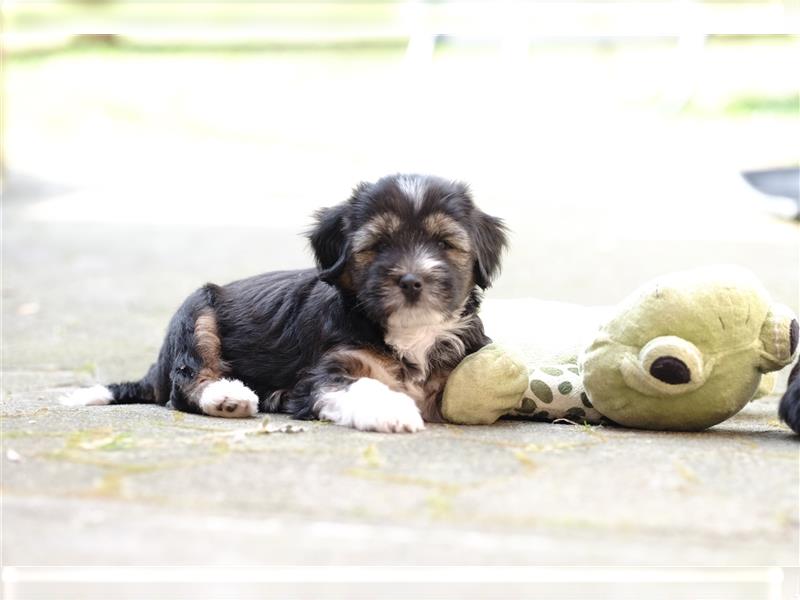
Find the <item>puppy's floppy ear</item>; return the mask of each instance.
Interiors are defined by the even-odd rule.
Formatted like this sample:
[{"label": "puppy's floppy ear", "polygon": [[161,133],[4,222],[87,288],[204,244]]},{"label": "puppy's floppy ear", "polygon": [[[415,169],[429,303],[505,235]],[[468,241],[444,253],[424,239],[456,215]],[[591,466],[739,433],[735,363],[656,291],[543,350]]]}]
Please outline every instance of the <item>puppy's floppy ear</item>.
[{"label": "puppy's floppy ear", "polygon": [[500,263],[502,254],[507,245],[507,229],[502,220],[484,213],[476,209],[473,220],[474,224],[473,242],[475,247],[476,257],[474,268],[475,283],[484,290],[490,287],[494,278],[500,272]]},{"label": "puppy's floppy ear", "polygon": [[316,225],[309,231],[308,236],[320,272],[319,279],[327,283],[334,284],[342,273],[349,257],[349,245],[347,233],[348,224],[347,220],[350,209],[349,203],[343,203],[336,206],[319,210],[315,213]]}]

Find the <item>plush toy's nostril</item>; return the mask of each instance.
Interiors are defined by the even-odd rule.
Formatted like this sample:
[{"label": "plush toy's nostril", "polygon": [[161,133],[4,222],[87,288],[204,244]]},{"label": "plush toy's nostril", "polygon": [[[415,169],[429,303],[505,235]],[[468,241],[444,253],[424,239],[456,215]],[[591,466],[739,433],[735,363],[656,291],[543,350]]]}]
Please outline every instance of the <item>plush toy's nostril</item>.
[{"label": "plush toy's nostril", "polygon": [[650,374],[657,379],[664,382],[672,385],[685,384],[691,382],[691,372],[687,365],[681,360],[672,356],[663,356],[656,359],[652,364],[650,368]]},{"label": "plush toy's nostril", "polygon": [[793,319],[790,324],[790,355],[794,355],[795,351],[797,350],[798,344],[798,340],[800,337],[800,327],[798,323],[797,319]]}]

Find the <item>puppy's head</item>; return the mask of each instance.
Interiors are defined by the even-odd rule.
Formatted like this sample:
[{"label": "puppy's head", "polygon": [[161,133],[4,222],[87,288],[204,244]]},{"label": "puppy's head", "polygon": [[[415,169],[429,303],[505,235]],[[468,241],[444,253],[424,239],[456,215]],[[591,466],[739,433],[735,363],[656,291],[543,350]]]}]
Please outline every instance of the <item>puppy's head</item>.
[{"label": "puppy's head", "polygon": [[475,205],[465,184],[428,176],[396,175],[383,178],[373,184],[363,183],[358,186],[349,200],[337,206],[319,211],[316,225],[309,236],[320,272],[320,278],[354,296],[369,317],[377,322],[385,323],[394,315],[410,325],[433,323],[451,315],[463,305],[476,285],[484,289],[490,286],[500,267],[501,254],[506,245],[505,228],[500,220],[483,213]]}]

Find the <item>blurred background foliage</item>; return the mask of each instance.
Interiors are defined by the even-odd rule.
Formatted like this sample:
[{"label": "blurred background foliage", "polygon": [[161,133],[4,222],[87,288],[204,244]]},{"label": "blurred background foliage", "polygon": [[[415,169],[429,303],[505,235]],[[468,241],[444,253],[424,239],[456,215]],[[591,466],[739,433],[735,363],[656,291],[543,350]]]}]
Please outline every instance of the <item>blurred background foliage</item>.
[{"label": "blurred background foliage", "polygon": [[[415,1],[231,2],[84,0],[37,2],[11,0],[4,3],[7,112],[6,150],[23,161],[28,145],[42,149],[50,137],[93,132],[91,121],[102,118],[121,127],[145,125],[193,135],[212,135],[270,143],[297,140],[302,130],[281,131],[280,123],[303,127],[321,115],[290,115],[291,110],[319,108],[322,113],[349,125],[352,118],[381,118],[374,107],[360,105],[351,113],[352,104],[385,103],[384,117],[396,118],[398,112],[413,113],[425,127],[431,123],[424,113],[454,100],[480,110],[480,121],[491,122],[499,111],[524,110],[524,103],[507,99],[527,94],[528,113],[515,115],[517,121],[536,121],[542,112],[563,106],[566,111],[597,112],[631,110],[679,119],[796,119],[800,105],[796,72],[800,54],[796,32],[798,2],[535,2]],[[780,135],[751,155],[742,143],[741,166],[797,162],[797,147]],[[409,102],[407,87],[416,85],[419,97]],[[312,98],[325,101],[327,108],[310,106]],[[485,133],[479,123],[475,132],[478,142]],[[439,119],[452,120],[449,107]],[[44,88],[57,95],[57,106]],[[445,95],[442,102],[425,94]]]},{"label": "blurred background foliage", "polygon": [[480,203],[513,223],[520,269],[526,264],[521,237],[533,244],[566,243],[564,233],[607,250],[625,240],[767,240],[796,246],[797,227],[776,229],[769,217],[754,220],[754,208],[767,202],[746,190],[742,171],[798,165],[800,130],[798,1],[712,2],[687,1],[609,2],[418,1],[370,2],[164,2],[100,0],[33,2],[5,1],[3,162],[7,175],[8,200],[33,198],[24,215],[37,221],[276,227],[297,232],[307,226],[313,209],[342,200],[355,182],[399,171],[430,172],[470,181]]}]

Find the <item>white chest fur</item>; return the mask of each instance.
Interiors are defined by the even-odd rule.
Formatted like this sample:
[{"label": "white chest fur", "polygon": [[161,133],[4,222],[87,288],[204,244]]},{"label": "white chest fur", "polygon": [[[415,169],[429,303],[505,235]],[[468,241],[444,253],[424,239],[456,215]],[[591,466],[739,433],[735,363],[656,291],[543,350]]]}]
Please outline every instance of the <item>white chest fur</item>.
[{"label": "white chest fur", "polygon": [[428,356],[430,351],[438,342],[446,339],[451,346],[464,350],[464,345],[458,335],[468,324],[466,319],[458,317],[447,318],[438,313],[416,309],[406,309],[395,312],[389,319],[385,339],[387,344],[393,348],[400,358],[412,363],[422,371],[423,376],[428,376]]}]

